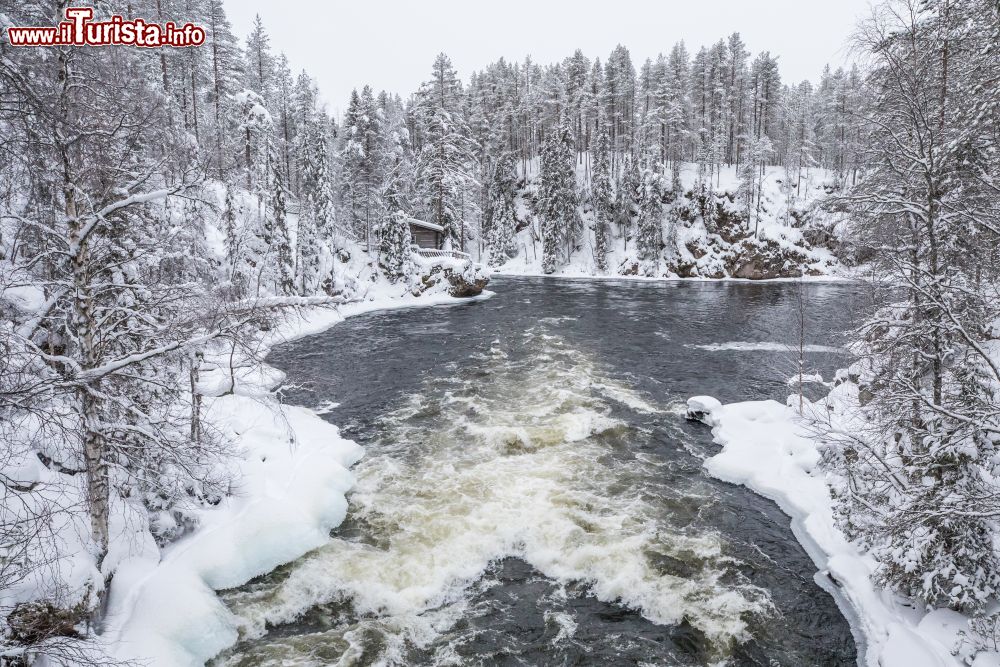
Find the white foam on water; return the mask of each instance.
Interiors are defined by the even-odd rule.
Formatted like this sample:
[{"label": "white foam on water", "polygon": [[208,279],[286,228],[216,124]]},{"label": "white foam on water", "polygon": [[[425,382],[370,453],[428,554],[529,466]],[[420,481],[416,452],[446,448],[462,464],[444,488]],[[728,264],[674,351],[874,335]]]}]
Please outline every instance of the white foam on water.
[{"label": "white foam on water", "polygon": [[340,407],[340,403],[332,401],[325,401],[311,410],[317,415],[321,415],[328,414],[337,408]]},{"label": "white foam on water", "polygon": [[[776,342],[753,342],[733,341],[728,342],[705,344],[684,344],[688,348],[712,351],[741,351],[745,352],[762,351],[796,353],[799,349],[799,345]],[[844,354],[848,351],[842,347],[808,344],[803,346],[803,352]]]},{"label": "white foam on water", "polygon": [[577,629],[577,624],[572,615],[566,612],[546,611],[544,614],[544,618],[547,623],[554,623],[558,628],[557,634],[553,641],[556,644],[570,639],[574,636]]},{"label": "white foam on water", "polygon": [[[494,562],[509,557],[521,558],[545,576],[560,582],[584,582],[597,598],[635,609],[654,623],[674,625],[685,619],[720,648],[747,638],[747,617],[771,611],[766,592],[746,584],[723,583],[727,562],[719,534],[672,528],[663,521],[664,509],[640,489],[631,466],[649,467],[631,457],[618,457],[612,448],[635,431],[611,415],[614,402],[641,412],[655,412],[657,408],[637,392],[604,375],[584,353],[567,348],[559,337],[527,333],[514,363],[497,353],[498,343],[477,360],[490,371],[490,381],[437,378],[387,419],[387,433],[354,470],[358,482],[350,500],[350,519],[368,539],[337,539],[301,559],[284,575],[250,590],[228,595],[227,602],[241,620],[244,637],[264,637],[268,627],[291,622],[319,604],[348,603],[352,620],[325,632],[255,644],[252,663],[230,657],[225,664],[267,664],[265,655],[284,655],[289,664],[350,664],[366,647],[379,646],[378,664],[405,664],[405,645],[426,646],[465,615],[469,590]],[[690,576],[674,576],[656,568],[657,555],[690,563]],[[572,636],[576,626],[571,617],[553,616],[563,640]],[[339,650],[337,661],[322,652]]]}]

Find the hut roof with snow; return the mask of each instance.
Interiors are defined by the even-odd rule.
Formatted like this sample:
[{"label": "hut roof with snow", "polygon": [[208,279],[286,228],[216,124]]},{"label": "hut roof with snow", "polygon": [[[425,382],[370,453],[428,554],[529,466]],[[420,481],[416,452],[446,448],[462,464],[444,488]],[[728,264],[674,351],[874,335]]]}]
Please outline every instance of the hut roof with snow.
[{"label": "hut roof with snow", "polygon": [[407,222],[409,226],[412,240],[414,244],[421,248],[437,249],[441,247],[444,230],[442,226],[432,223],[413,218],[407,218]]}]

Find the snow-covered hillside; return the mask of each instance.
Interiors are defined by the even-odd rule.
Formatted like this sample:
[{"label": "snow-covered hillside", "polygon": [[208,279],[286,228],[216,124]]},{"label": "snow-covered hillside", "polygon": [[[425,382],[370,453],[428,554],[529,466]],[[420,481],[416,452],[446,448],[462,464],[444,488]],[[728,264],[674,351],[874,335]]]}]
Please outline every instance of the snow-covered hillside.
[{"label": "snow-covered hillside", "polygon": [[[599,270],[595,257],[594,210],[585,197],[582,207],[583,236],[568,260],[556,267],[555,276],[631,276],[655,278],[726,278],[763,279],[808,276],[843,276],[849,272],[837,253],[847,225],[846,216],[820,209],[820,205],[833,190],[831,175],[819,167],[802,172],[801,179],[777,166],[768,166],[760,183],[760,205],[755,201],[749,210],[740,200],[738,172],[734,166],[723,166],[701,188],[696,163],[681,164],[680,177],[683,194],[666,206],[662,222],[663,258],[651,264],[638,258],[634,226],[610,224],[611,238],[606,271]],[[544,274],[538,215],[533,214],[531,202],[538,190],[538,166],[535,160],[529,166],[518,201],[519,230],[515,242],[518,254],[496,270],[505,274],[537,275]],[[577,167],[577,182],[582,193],[589,188],[589,155]]]}]

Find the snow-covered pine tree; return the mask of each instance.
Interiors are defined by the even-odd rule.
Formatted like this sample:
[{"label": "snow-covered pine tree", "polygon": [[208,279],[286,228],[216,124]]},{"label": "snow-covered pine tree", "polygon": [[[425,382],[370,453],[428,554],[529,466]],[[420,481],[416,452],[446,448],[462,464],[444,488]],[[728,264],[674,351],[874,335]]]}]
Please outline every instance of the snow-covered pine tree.
[{"label": "snow-covered pine tree", "polygon": [[780,75],[776,58],[772,57],[769,52],[762,52],[753,62],[750,73],[750,87],[751,91],[750,106],[751,137],[760,139],[766,136],[779,136],[778,129],[781,87]]},{"label": "snow-covered pine tree", "polygon": [[[604,71],[600,59],[595,57],[588,77],[586,91],[582,103],[584,110],[585,123],[588,136],[592,138],[597,136],[600,132],[606,130],[602,122],[604,115],[603,105],[604,89]],[[610,153],[610,142],[608,149]]]},{"label": "snow-covered pine tree", "polygon": [[495,267],[500,266],[516,254],[514,239],[516,223],[515,201],[517,184],[516,164],[514,154],[507,151],[502,153],[494,169],[493,176],[490,182],[489,193],[490,205],[488,209],[490,216],[487,227],[487,246],[489,254],[489,265]]},{"label": "snow-covered pine tree", "polygon": [[670,170],[671,174],[670,191],[675,201],[681,197],[684,193],[683,185],[681,179],[681,167],[679,163],[675,163]]},{"label": "snow-covered pine tree", "polygon": [[314,207],[315,203],[313,197],[307,194],[301,198],[296,231],[295,256],[295,282],[299,294],[306,295],[314,293],[320,277],[322,254],[323,247],[321,243]]},{"label": "snow-covered pine tree", "polygon": [[382,136],[383,175],[382,196],[387,210],[396,210],[411,211],[414,205],[416,182],[412,139],[406,120],[406,109],[400,97],[383,92],[378,97],[378,105],[383,115],[384,121]]},{"label": "snow-covered pine tree", "polygon": [[376,228],[384,213],[384,203],[381,196],[384,184],[384,121],[383,112],[378,106],[370,86],[364,86],[360,94],[353,90],[343,126],[343,143],[340,153],[342,168],[343,198],[351,226],[355,235],[365,241],[369,254],[373,255],[377,245]]},{"label": "snow-covered pine tree", "polygon": [[788,91],[783,99],[783,109],[786,121],[785,152],[784,162],[786,174],[786,182],[789,192],[793,191],[796,197],[801,196],[802,180],[810,168],[816,166],[814,132],[815,124],[814,111],[814,97],[811,83],[806,81]]},{"label": "snow-covered pine tree", "polygon": [[233,265],[237,288],[248,296],[260,296],[261,290],[272,291],[279,282],[280,266],[276,257],[274,213],[269,204],[274,198],[275,186],[272,166],[277,164],[274,155],[272,118],[259,94],[251,90],[244,90],[235,96],[233,110],[236,115],[234,122],[240,136],[239,149],[236,159],[242,167],[246,192],[257,201],[254,210],[246,210],[240,236],[239,257],[229,259]]},{"label": "snow-covered pine tree", "polygon": [[208,42],[210,50],[211,85],[208,97],[212,105],[211,134],[210,144],[213,157],[213,173],[217,179],[224,180],[231,166],[231,162],[228,156],[231,152],[230,143],[235,140],[240,140],[238,136],[232,136],[230,122],[233,115],[229,107],[232,103],[233,97],[241,88],[241,52],[226,15],[222,0],[207,0],[205,12],[205,26],[208,32]]},{"label": "snow-covered pine tree", "polygon": [[240,260],[241,254],[240,248],[241,244],[238,216],[238,208],[232,186],[226,186],[223,208],[221,218],[221,225],[225,238],[225,251],[228,268],[228,276],[238,294],[244,294],[247,286],[246,276],[239,273],[244,266]]},{"label": "snow-covered pine tree", "polygon": [[639,205],[640,209],[637,232],[636,245],[641,270],[645,276],[654,276],[658,274],[663,245],[663,217],[664,189],[663,176],[658,169],[645,169],[642,174]]},{"label": "snow-covered pine tree", "polygon": [[608,124],[609,137],[613,151],[612,170],[620,163],[620,158],[632,153],[635,140],[635,124],[636,72],[628,48],[618,44],[609,56],[604,71],[604,91],[605,111]]},{"label": "snow-covered pine tree", "polygon": [[294,83],[286,54],[282,53],[278,57],[275,69],[275,94],[272,102],[274,114],[276,121],[276,143],[279,149],[284,180],[289,190],[296,192],[294,185],[299,181],[298,176],[295,172],[292,157],[293,142],[296,129],[293,118],[293,95]]},{"label": "snow-covered pine tree", "polygon": [[576,241],[575,231],[578,225],[578,221],[574,142],[568,126],[563,120],[558,128],[544,143],[541,159],[541,181],[538,199],[540,215],[542,219],[543,269],[544,273],[553,273],[560,262],[568,258]]},{"label": "snow-covered pine tree", "polygon": [[736,197],[744,212],[744,218],[748,227],[752,224],[754,207],[757,196],[757,185],[759,177],[759,167],[756,161],[756,142],[751,139],[751,145],[743,157],[743,161],[737,170],[738,182]]},{"label": "snow-covered pine tree", "polygon": [[297,280],[301,293],[305,295],[314,294],[321,282],[322,262],[325,248],[339,245],[333,237],[335,230],[332,184],[330,180],[327,117],[323,111],[313,108],[315,98],[307,85],[307,92],[296,101],[295,115],[297,119],[298,131],[294,147],[296,169],[300,182],[301,195],[296,242],[296,261]]},{"label": "snow-covered pine tree", "polygon": [[734,33],[729,37],[728,44],[729,59],[727,65],[725,94],[727,107],[728,133],[726,160],[730,165],[739,165],[741,161],[742,144],[746,133],[746,121],[745,104],[747,97],[748,68],[747,67],[748,51],[739,33]]},{"label": "snow-covered pine tree", "polygon": [[275,293],[283,295],[295,294],[295,269],[287,218],[286,189],[283,175],[281,158],[276,149],[272,147],[269,160],[269,169],[271,180],[271,190],[269,194],[268,211],[265,217],[274,246],[274,252],[270,254],[277,265],[272,272]]},{"label": "snow-covered pine tree", "polygon": [[474,155],[472,143],[463,105],[463,93],[461,83],[447,55],[442,53],[435,58],[431,80],[423,84],[417,100],[417,114],[423,145],[417,159],[417,176],[425,213],[431,221],[443,227],[447,245],[460,245],[464,242],[465,222],[463,207],[474,201],[477,182],[473,174]]},{"label": "snow-covered pine tree", "polygon": [[747,141],[743,163],[738,170],[739,182],[737,193],[737,198],[744,207],[748,229],[752,223],[754,236],[757,237],[761,209],[763,205],[763,183],[767,156],[774,151],[770,139],[765,135],[759,138],[751,137]]},{"label": "snow-covered pine tree", "polygon": [[617,226],[620,238],[624,239],[624,248],[628,250],[628,242],[632,237],[632,228],[639,211],[638,203],[641,184],[641,177],[638,167],[637,161],[630,156],[625,156],[623,165],[615,193],[614,219]]},{"label": "snow-covered pine tree", "polygon": [[684,43],[680,42],[673,47],[667,59],[667,66],[659,98],[663,106],[662,117],[666,156],[675,169],[685,157],[685,138],[689,133],[689,120],[691,103],[689,90],[690,82],[690,58]]},{"label": "snow-covered pine tree", "polygon": [[406,215],[399,208],[387,211],[379,228],[380,236],[380,264],[386,275],[394,282],[404,279],[411,275],[414,269],[410,230]]},{"label": "snow-covered pine tree", "polygon": [[567,116],[577,143],[578,160],[582,161],[584,151],[588,149],[587,142],[589,135],[586,130],[584,119],[587,81],[591,65],[589,60],[580,49],[576,49],[572,56],[565,59],[562,65],[563,84],[567,108]]},{"label": "snow-covered pine tree", "polygon": [[234,145],[236,162],[242,167],[246,190],[255,193],[265,192],[271,186],[268,182],[268,164],[272,141],[273,123],[262,96],[252,90],[246,89],[234,95],[231,111],[234,115],[232,124],[239,139]]},{"label": "snow-covered pine tree", "polygon": [[609,226],[614,218],[615,209],[611,181],[609,153],[610,144],[608,135],[606,131],[602,131],[598,134],[595,151],[593,175],[591,181],[591,196],[593,208],[594,224],[594,252],[595,266],[600,271],[605,273],[608,269],[608,254],[610,250],[610,231]]},{"label": "snow-covered pine tree", "polygon": [[246,88],[255,92],[269,105],[274,99],[276,92],[276,61],[270,49],[270,40],[259,14],[254,17],[253,29],[247,38],[245,51],[247,59],[244,81]]}]

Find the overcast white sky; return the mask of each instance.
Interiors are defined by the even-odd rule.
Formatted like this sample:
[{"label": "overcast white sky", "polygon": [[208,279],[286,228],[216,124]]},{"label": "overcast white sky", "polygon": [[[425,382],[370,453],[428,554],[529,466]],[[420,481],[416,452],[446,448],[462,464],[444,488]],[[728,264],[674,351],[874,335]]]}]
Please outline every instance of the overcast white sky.
[{"label": "overcast white sky", "polygon": [[778,56],[784,81],[817,80],[824,63],[835,67],[848,61],[845,43],[858,18],[868,12],[869,0],[579,0],[353,0],[226,0],[226,8],[238,38],[245,38],[255,14],[260,13],[276,51],[285,51],[295,74],[304,67],[316,80],[333,113],[345,108],[351,89],[365,84],[409,96],[428,75],[434,56],[444,50],[451,58],[462,79],[500,57],[521,60],[527,53],[543,65],[560,60],[580,47],[589,58],[600,57],[603,62],[616,44],[623,43],[630,51],[637,70],[645,59],[667,51],[682,38],[692,52],[738,30],[753,55],[765,49]]}]

